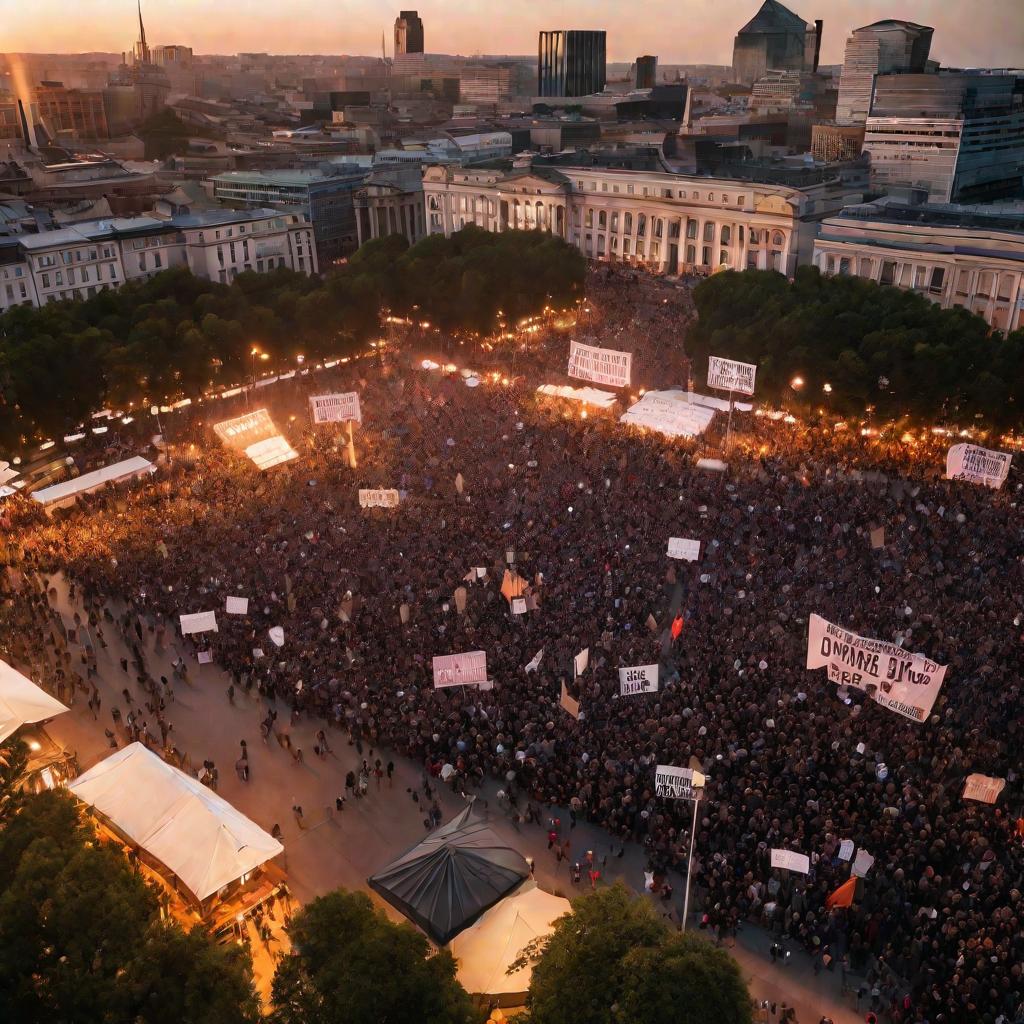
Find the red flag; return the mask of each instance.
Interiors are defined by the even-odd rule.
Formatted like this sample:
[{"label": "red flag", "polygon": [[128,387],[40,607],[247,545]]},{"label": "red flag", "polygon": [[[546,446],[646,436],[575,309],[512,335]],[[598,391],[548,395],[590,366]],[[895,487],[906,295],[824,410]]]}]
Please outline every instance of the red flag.
[{"label": "red flag", "polygon": [[855,893],[857,880],[857,876],[851,876],[848,880],[839,887],[830,895],[826,898],[826,907],[830,909],[834,907],[849,907],[853,904]]},{"label": "red flag", "polygon": [[675,617],[671,626],[671,635],[673,640],[677,639],[681,634],[684,624],[684,620],[681,614]]}]

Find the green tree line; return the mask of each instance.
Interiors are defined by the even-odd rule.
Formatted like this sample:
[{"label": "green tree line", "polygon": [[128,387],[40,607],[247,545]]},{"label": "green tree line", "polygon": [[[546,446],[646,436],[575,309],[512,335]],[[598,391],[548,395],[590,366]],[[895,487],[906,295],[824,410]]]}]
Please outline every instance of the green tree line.
[{"label": "green tree line", "polygon": [[538,312],[548,300],[568,302],[581,291],[585,264],[579,252],[560,239],[538,232],[491,233],[470,226],[450,237],[430,236],[410,248],[401,235],[368,242],[347,263],[319,278],[279,268],[267,273],[244,273],[226,286],[197,278],[179,268],[81,300],[49,304],[39,309],[19,305],[0,317],[0,444],[10,448],[66,433],[96,410],[169,402],[248,380],[253,345],[269,355],[271,368],[294,368],[297,355],[314,358],[344,355],[358,349],[379,331],[381,310],[414,315],[447,329],[492,330],[500,314],[517,318]]},{"label": "green tree line", "polygon": [[[1024,329],[1006,336],[990,329],[982,317],[961,308],[943,309],[921,295],[847,276],[822,276],[816,267],[798,268],[793,282],[772,271],[721,272],[699,284],[694,295],[699,318],[688,338],[688,350],[694,361],[697,381],[704,381],[709,354],[757,364],[757,399],[828,407],[847,416],[861,414],[871,405],[882,418],[908,417],[925,425],[945,420],[966,424],[978,418],[998,428],[1017,424],[1024,397]],[[798,376],[804,384],[795,391],[790,384]]]}]

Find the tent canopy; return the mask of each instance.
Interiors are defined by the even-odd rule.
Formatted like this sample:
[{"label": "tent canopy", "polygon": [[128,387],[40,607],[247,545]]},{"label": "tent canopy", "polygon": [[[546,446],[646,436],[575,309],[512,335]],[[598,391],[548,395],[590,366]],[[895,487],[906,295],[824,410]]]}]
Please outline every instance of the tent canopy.
[{"label": "tent canopy", "polygon": [[51,718],[68,710],[65,706],[45,692],[29,679],[4,661],[0,660],[0,743],[5,740],[24,724],[37,722]]},{"label": "tent canopy", "polygon": [[420,927],[440,945],[447,942],[528,877],[529,867],[522,855],[506,846],[472,805],[369,879],[370,886]]},{"label": "tent canopy", "polygon": [[458,980],[468,992],[492,995],[509,995],[525,993],[529,987],[533,967],[529,964],[510,975],[505,972],[529,942],[552,933],[554,922],[572,909],[569,900],[546,893],[530,881],[488,911],[452,941],[450,948],[458,963]]},{"label": "tent canopy", "polygon": [[200,902],[284,850],[282,844],[197,780],[170,765],[137,741],[110,756],[70,783],[69,789],[175,874]]},{"label": "tent canopy", "polygon": [[31,497],[38,502],[45,505],[76,499],[78,495],[96,490],[106,484],[123,480],[156,470],[151,462],[140,456],[131,458],[33,492]]}]

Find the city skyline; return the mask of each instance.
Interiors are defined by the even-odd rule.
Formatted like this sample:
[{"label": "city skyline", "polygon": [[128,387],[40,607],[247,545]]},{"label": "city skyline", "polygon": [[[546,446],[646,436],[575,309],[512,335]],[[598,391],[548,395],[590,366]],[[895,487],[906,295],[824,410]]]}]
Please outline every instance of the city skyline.
[{"label": "city skyline", "polygon": [[[495,14],[494,5],[483,0],[427,0],[416,7],[427,28],[428,52],[534,54],[539,30],[561,28],[600,28],[608,32],[608,61],[629,62],[641,53],[657,53],[662,63],[730,64],[734,34],[760,7],[758,0],[651,0],[643,5],[646,19],[613,0],[566,0],[557,7],[531,0]],[[343,13],[327,0],[290,0],[278,11],[268,7],[258,20],[245,17],[243,0],[223,0],[212,13],[208,0],[148,0],[143,8],[149,38],[156,44],[184,44],[201,54],[251,53],[378,55],[382,32],[391,55],[394,19],[403,5],[371,0],[351,0]],[[982,0],[965,19],[963,7],[940,0],[828,0],[797,0],[787,5],[804,20],[824,19],[822,64],[841,64],[846,38],[852,30],[883,18],[901,18],[935,27],[932,56],[947,66],[1014,66],[1024,52],[1024,20],[1019,15],[1018,0]],[[43,53],[121,52],[130,48],[135,6],[125,0],[91,0],[69,11],[62,0],[38,0],[5,13],[4,51]]]}]

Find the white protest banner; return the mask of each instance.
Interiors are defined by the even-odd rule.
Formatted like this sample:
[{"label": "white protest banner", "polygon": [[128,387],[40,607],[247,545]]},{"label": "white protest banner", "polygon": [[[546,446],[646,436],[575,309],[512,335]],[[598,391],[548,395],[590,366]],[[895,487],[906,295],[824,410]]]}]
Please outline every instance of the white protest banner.
[{"label": "white protest banner", "polygon": [[619,668],[620,696],[625,696],[657,692],[659,684],[659,668],[658,664]]},{"label": "white protest banner", "polygon": [[517,597],[512,599],[511,606],[512,615],[521,615],[527,613],[527,603],[525,597]]},{"label": "white protest banner", "polygon": [[659,797],[678,800],[685,799],[695,800],[700,798],[696,791],[703,787],[706,780],[704,774],[689,767],[684,768],[675,766],[658,764],[656,768],[655,779],[655,795]]},{"label": "white protest banner", "polygon": [[807,855],[791,851],[772,848],[770,852],[770,863],[772,868],[779,868],[804,874],[808,874],[810,869],[810,863]]},{"label": "white protest banner", "polygon": [[714,356],[710,356],[709,361],[707,383],[708,387],[730,391],[736,391],[749,395],[754,395],[757,365],[754,365]]},{"label": "white protest banner", "polygon": [[441,656],[435,656],[432,660],[434,688],[443,688],[460,685],[474,685],[487,682],[486,651],[473,651],[464,653]]},{"label": "white protest banner", "polygon": [[1006,780],[998,777],[992,777],[982,774],[974,773],[967,776],[963,793],[963,799],[974,800],[991,804],[995,803],[1006,784]]},{"label": "white protest banner", "polygon": [[838,854],[840,860],[848,861],[853,857],[854,851],[854,842],[849,839],[843,839]]},{"label": "white protest banner", "polygon": [[252,653],[254,659],[261,659],[265,656],[263,650],[259,648],[253,648]]},{"label": "white protest banner", "polygon": [[946,460],[946,475],[948,479],[962,480],[983,485],[998,490],[1006,479],[1012,458],[1010,454],[995,451],[969,444],[959,444],[950,448]]},{"label": "white protest banner", "polygon": [[284,645],[284,632],[283,628],[279,626],[269,628],[268,633],[269,637],[276,646],[280,648]]},{"label": "white protest banner", "polygon": [[395,489],[359,489],[359,503],[362,508],[378,507],[391,508],[398,507],[400,500],[399,490]]},{"label": "white protest banner", "polygon": [[180,615],[181,633],[185,635],[212,631],[217,632],[218,628],[214,611]]},{"label": "white protest banner", "polygon": [[349,421],[355,421],[361,423],[361,412],[358,392],[331,394],[310,397],[314,423],[318,424]]},{"label": "white protest banner", "polygon": [[544,648],[541,648],[530,662],[525,666],[524,671],[528,674],[537,670],[541,662],[544,651]]},{"label": "white protest banner", "polygon": [[572,341],[570,347],[567,375],[576,378],[616,388],[630,386],[632,353],[595,347]]},{"label": "white protest banner", "polygon": [[692,539],[674,537],[670,537],[668,543],[668,547],[667,551],[668,557],[690,561],[694,561],[699,558],[700,548],[700,541]]},{"label": "white protest banner", "polygon": [[561,685],[560,706],[575,719],[579,720],[580,714],[580,702],[569,694],[563,680]]},{"label": "white protest banner", "polygon": [[247,615],[249,599],[245,597],[229,596],[226,599],[226,613],[230,614]]},{"label": "white protest banner", "polygon": [[882,706],[917,722],[924,722],[930,714],[948,669],[918,653],[912,653],[890,642],[866,638],[835,625],[816,614],[811,614],[808,628],[807,669],[826,667],[830,681],[840,685],[860,689]]},{"label": "white protest banner", "polygon": [[866,877],[874,862],[874,857],[862,848],[858,848],[851,870],[852,875],[858,877]]},{"label": "white protest banner", "polygon": [[574,658],[574,663],[575,675],[579,676],[583,674],[588,666],[589,662],[589,646],[580,651]]},{"label": "white protest banner", "polygon": [[197,652],[197,660],[199,664],[211,664],[213,659],[212,651],[205,650]]}]

